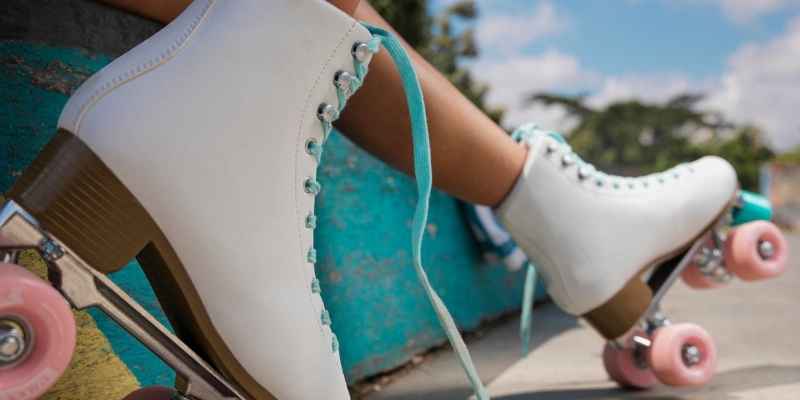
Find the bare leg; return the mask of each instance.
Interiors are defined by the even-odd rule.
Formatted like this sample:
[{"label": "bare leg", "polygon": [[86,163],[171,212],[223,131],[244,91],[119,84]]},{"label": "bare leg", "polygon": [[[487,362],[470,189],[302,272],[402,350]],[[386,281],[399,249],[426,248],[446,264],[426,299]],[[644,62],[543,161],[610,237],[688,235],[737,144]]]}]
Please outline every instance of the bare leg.
[{"label": "bare leg", "polygon": [[[186,8],[194,0],[97,0],[99,1],[124,10],[158,21],[165,23],[170,22]],[[352,16],[360,0],[329,0],[329,2]]]},{"label": "bare leg", "polygon": [[172,20],[190,4],[193,0],[99,0],[99,1],[130,12],[135,13],[154,20],[166,23]]},{"label": "bare leg", "polygon": [[[405,45],[415,63],[426,101],[431,139],[434,185],[450,194],[470,202],[494,206],[503,199],[515,182],[525,161],[526,150],[512,141],[505,132],[488,118],[467,99],[444,77],[412,49]],[[390,165],[409,174],[413,173],[412,145],[408,112],[400,78],[388,54],[380,52],[370,64],[370,72],[365,84],[350,101],[337,125],[351,140]],[[102,0],[108,3],[167,23],[191,2],[187,0]],[[360,19],[388,29],[392,29],[365,0],[330,0],[333,4]]]},{"label": "bare leg", "polygon": [[[450,194],[470,202],[494,206],[500,202],[512,187],[522,168],[526,155],[525,148],[514,143],[506,133],[463,96],[448,80],[411,48],[405,45],[413,59],[424,93],[429,122],[433,167],[434,185]],[[371,153],[396,168],[408,173],[413,171],[412,145],[408,112],[399,75],[387,53],[379,52],[370,64],[370,72],[363,87],[352,98],[345,109],[338,125],[347,136]],[[367,2],[361,2],[355,12],[355,18],[385,28],[392,29]]]}]

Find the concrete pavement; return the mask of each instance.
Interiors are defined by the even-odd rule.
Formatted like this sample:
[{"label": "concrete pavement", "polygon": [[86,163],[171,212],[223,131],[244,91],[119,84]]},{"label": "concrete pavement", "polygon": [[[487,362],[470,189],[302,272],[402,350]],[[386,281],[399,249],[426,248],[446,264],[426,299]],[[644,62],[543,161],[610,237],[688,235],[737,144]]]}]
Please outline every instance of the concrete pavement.
[{"label": "concrete pavement", "polygon": [[[646,399],[671,400],[800,399],[800,234],[788,237],[792,252],[789,269],[785,275],[775,280],[752,283],[737,281],[726,287],[710,291],[695,291],[679,283],[665,299],[664,310],[674,322],[694,322],[706,328],[715,338],[719,352],[718,372],[711,384],[699,389],[681,389],[658,387],[651,391],[634,392],[618,389],[607,377],[601,362],[602,339],[584,323],[560,312],[552,305],[541,306],[534,314],[535,335],[533,351],[523,359],[518,358],[517,319],[512,319],[486,331],[483,336],[469,342],[473,355],[494,399],[511,400],[565,400]],[[464,399],[469,392],[457,363],[449,350],[432,355],[424,362],[367,398],[372,399]]]}]

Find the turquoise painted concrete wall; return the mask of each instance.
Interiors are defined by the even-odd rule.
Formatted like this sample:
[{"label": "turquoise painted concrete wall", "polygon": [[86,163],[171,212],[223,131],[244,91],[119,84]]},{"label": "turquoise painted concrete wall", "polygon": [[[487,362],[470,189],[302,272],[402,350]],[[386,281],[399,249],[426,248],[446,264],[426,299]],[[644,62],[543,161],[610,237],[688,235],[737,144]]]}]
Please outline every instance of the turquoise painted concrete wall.
[{"label": "turquoise painted concrete wall", "polygon": [[[339,134],[334,134],[327,146],[319,174],[323,190],[316,207],[321,222],[315,236],[319,252],[318,275],[321,280],[324,299],[332,315],[334,328],[341,341],[341,356],[348,379],[352,381],[401,365],[414,355],[444,342],[445,337],[416,279],[410,260],[410,227],[416,192],[412,181],[365,153]],[[78,49],[57,47],[18,41],[0,41],[0,192],[6,190],[55,131],[58,116],[71,91],[92,73],[108,63],[111,58]],[[521,294],[522,274],[508,272],[501,266],[484,263],[462,217],[458,202],[441,192],[434,192],[423,257],[432,281],[463,331],[474,329],[483,321],[518,308]],[[98,324],[109,337],[115,350],[144,384],[170,384],[175,375],[102,314],[94,312]],[[111,277],[163,321],[158,305],[147,282],[136,264]]]}]

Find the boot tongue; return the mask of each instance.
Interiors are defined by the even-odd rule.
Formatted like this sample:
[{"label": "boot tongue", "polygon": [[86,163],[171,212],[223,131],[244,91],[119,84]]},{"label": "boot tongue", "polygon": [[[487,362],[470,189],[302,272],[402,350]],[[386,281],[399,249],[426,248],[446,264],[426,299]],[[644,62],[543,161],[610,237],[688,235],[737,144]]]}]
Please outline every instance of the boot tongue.
[{"label": "boot tongue", "polygon": [[566,141],[562,135],[554,131],[544,130],[534,123],[527,123],[517,128],[511,135],[512,139],[518,142],[526,142],[530,143],[540,136],[549,136],[561,143],[566,144]]}]

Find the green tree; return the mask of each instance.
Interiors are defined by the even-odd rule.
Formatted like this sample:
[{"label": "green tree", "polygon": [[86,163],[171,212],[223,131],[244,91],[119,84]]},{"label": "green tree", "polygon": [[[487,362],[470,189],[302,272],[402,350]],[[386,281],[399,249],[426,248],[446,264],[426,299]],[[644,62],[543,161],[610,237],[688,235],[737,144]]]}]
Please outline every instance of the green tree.
[{"label": "green tree", "polygon": [[662,103],[645,103],[634,100],[616,102],[600,108],[594,108],[586,104],[584,96],[564,96],[542,93],[532,95],[527,99],[528,103],[562,107],[578,123],[566,136],[577,153],[603,170],[625,175],[637,175],[659,171],[706,154],[718,155],[730,161],[737,170],[742,186],[751,189],[757,188],[760,164],[770,159],[774,154],[763,142],[761,132],[753,126],[740,126],[727,122],[721,114],[697,109],[697,105],[703,96],[695,94],[682,94]]},{"label": "green tree", "polygon": [[474,0],[463,0],[450,5],[434,16],[429,15],[428,1],[424,0],[373,0],[369,3],[400,33],[403,38],[455,85],[465,96],[497,123],[501,121],[504,109],[489,107],[485,101],[490,86],[476,80],[468,69],[463,66],[464,61],[478,57],[479,50],[475,40],[473,24],[479,13]]}]

